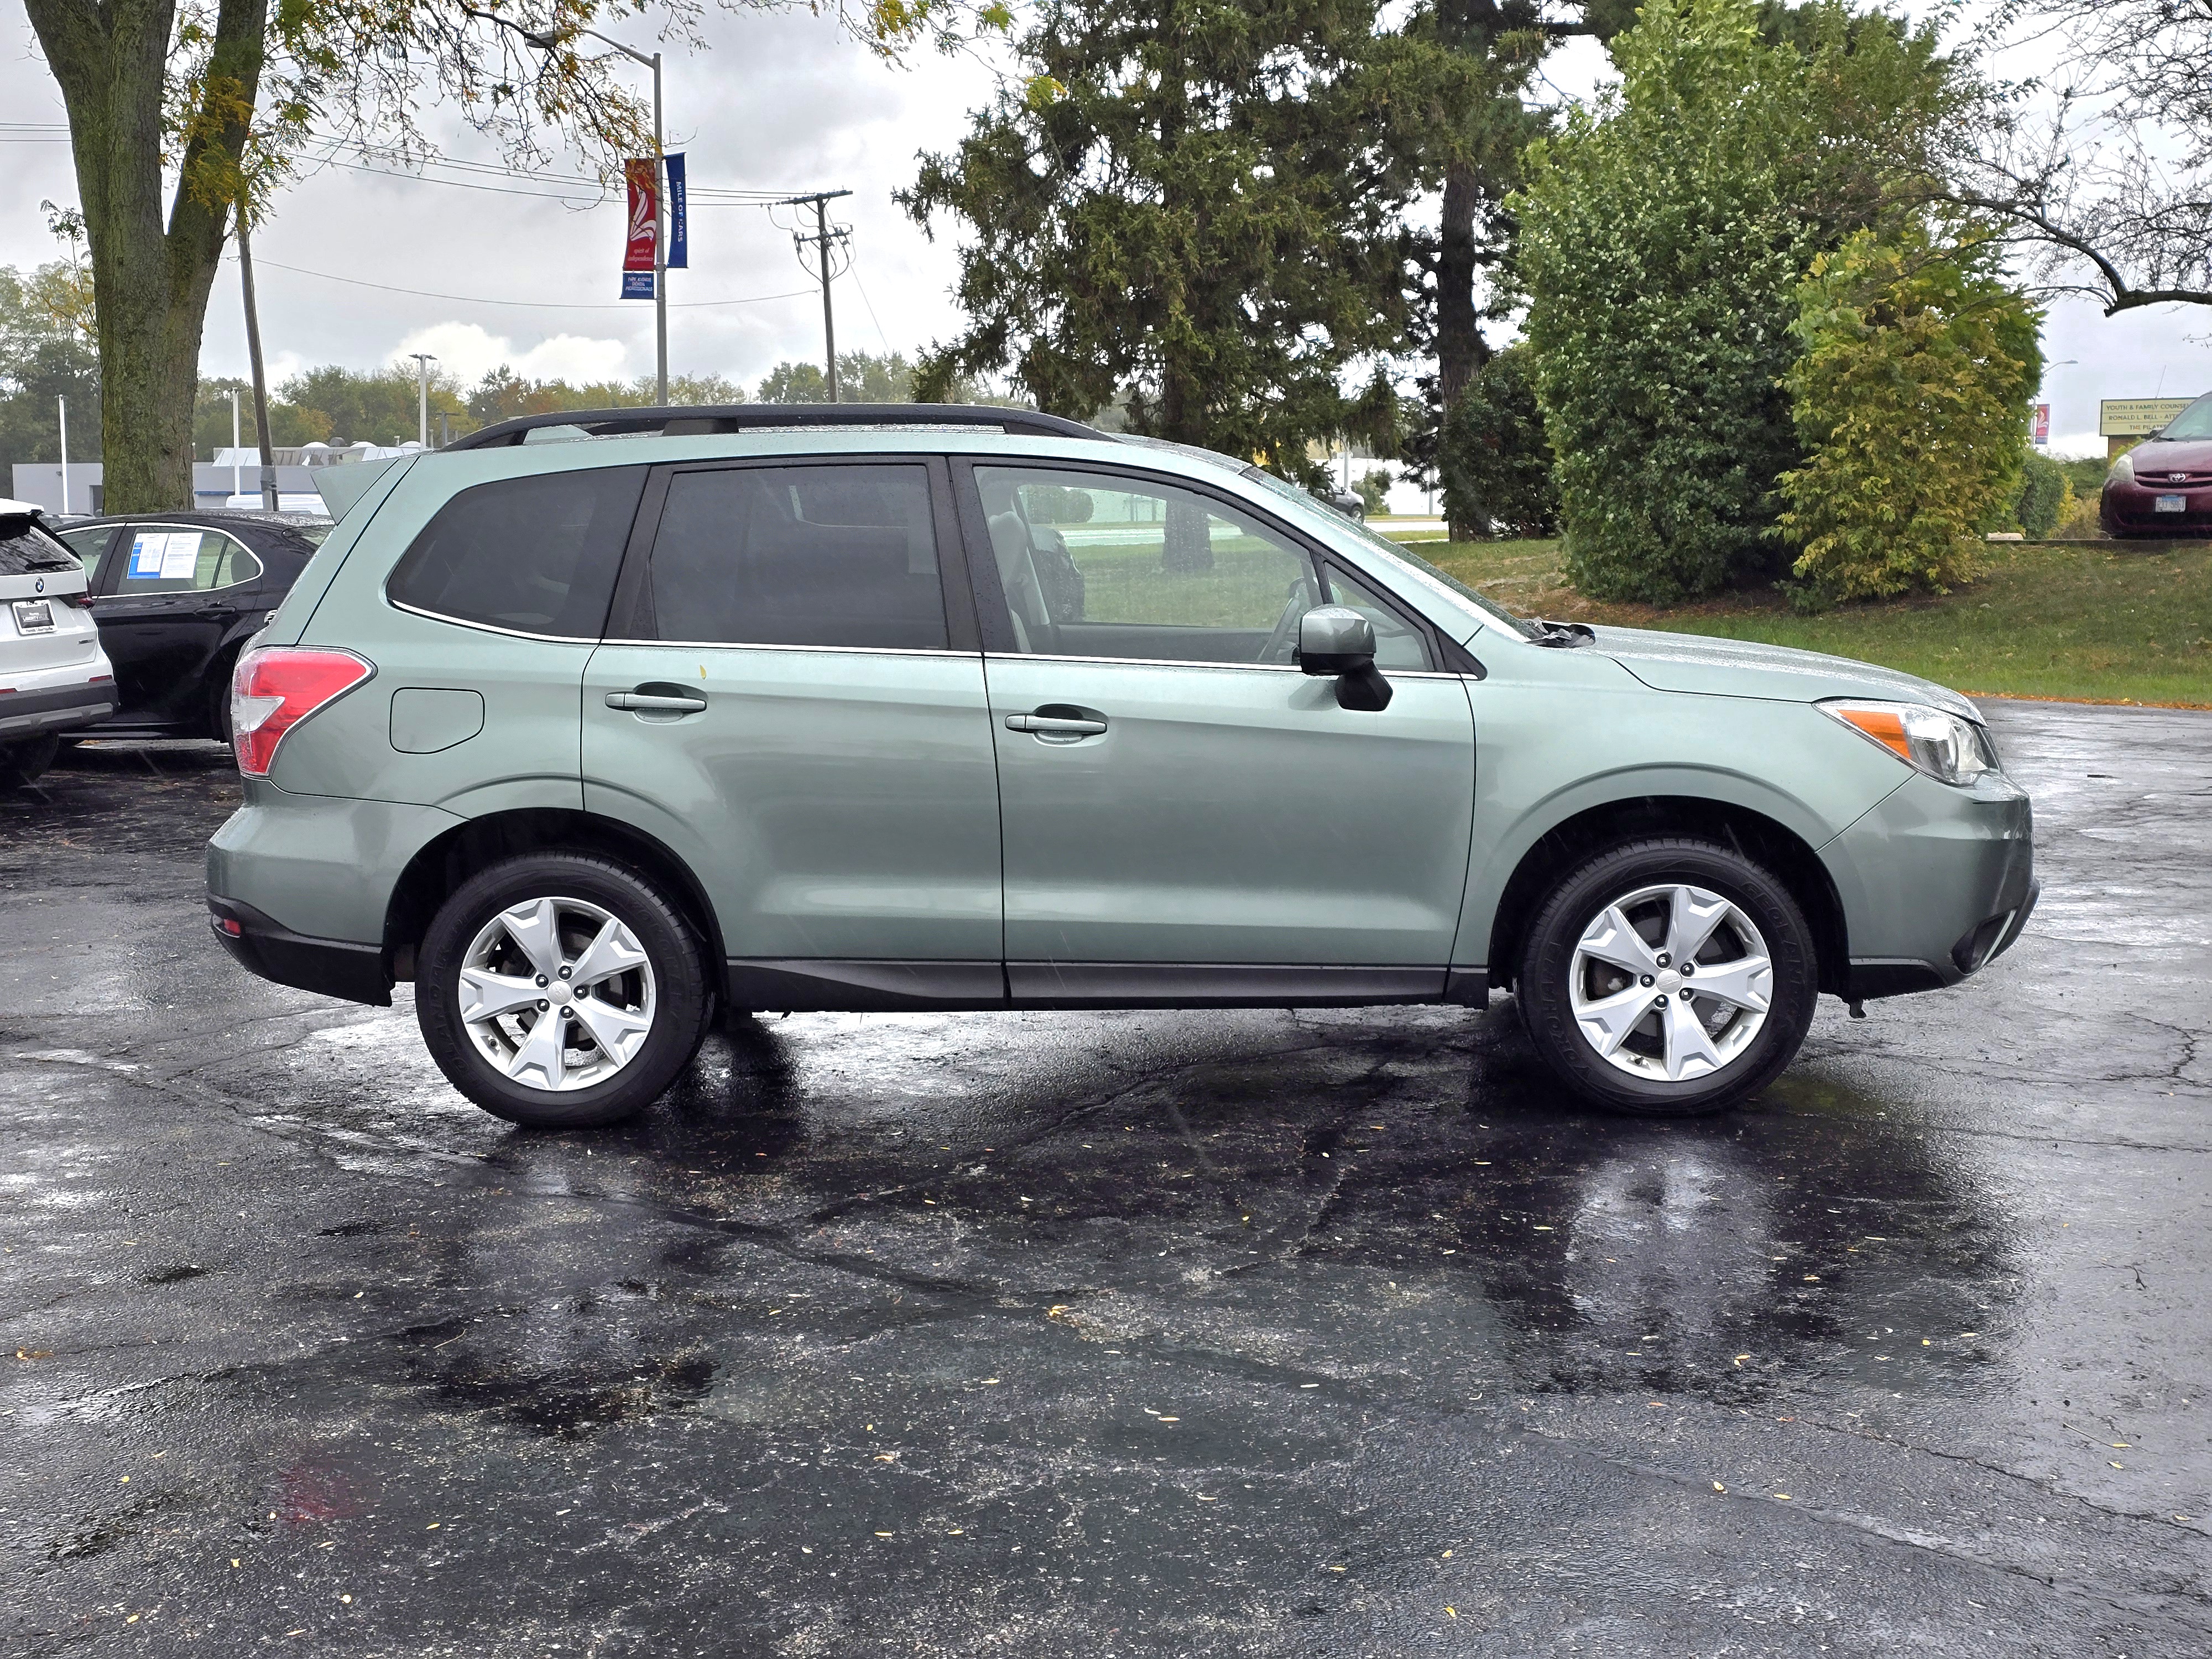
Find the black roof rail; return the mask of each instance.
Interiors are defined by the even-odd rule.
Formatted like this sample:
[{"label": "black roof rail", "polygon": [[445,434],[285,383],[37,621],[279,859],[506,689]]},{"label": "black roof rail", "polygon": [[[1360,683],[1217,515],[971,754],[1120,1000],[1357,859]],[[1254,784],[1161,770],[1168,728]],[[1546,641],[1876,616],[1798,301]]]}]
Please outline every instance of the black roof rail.
[{"label": "black roof rail", "polygon": [[797,428],[981,428],[1012,434],[1103,440],[1109,435],[1085,423],[1035,411],[990,406],[908,404],[740,404],[561,411],[511,418],[451,441],[442,449],[458,451],[520,444],[530,432],[548,428],[575,427],[595,437],[647,434],[691,435]]}]

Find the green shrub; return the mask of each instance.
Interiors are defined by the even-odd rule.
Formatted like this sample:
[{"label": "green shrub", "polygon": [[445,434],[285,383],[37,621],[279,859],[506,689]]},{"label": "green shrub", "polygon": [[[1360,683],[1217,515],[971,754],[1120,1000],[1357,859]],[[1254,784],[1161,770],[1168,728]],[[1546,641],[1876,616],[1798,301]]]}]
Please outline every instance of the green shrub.
[{"label": "green shrub", "polygon": [[2026,455],[2020,486],[2014,501],[2013,516],[2019,527],[2032,539],[2046,538],[2072,507],[2074,495],[2067,468],[2041,452],[2031,450]]},{"label": "green shrub", "polygon": [[1787,378],[1796,428],[1811,459],[1779,479],[1789,508],[1780,517],[1781,533],[1801,550],[1792,568],[1801,599],[1814,604],[1917,591],[1944,592],[1974,575],[1984,549],[1984,532],[2002,520],[2018,492],[2027,450],[2027,400],[2040,380],[2039,314],[2004,281],[2000,244],[1979,228],[1942,242],[1915,223],[1889,239],[1860,232],[1834,254],[1820,257],[1796,292],[1799,315],[1790,327],[1803,350]]},{"label": "green shrub", "polygon": [[1448,522],[1474,526],[1483,536],[1547,537],[1557,533],[1559,500],[1553,478],[1553,459],[1537,399],[1532,350],[1523,343],[1500,351],[1479,370],[1445,416],[1438,459]]},{"label": "green shrub", "polygon": [[1353,489],[1361,498],[1366,512],[1370,514],[1379,514],[1385,510],[1387,503],[1387,491],[1392,479],[1387,469],[1375,467],[1353,482]]},{"label": "green shrub", "polygon": [[1612,42],[1621,85],[1570,112],[1559,133],[1529,148],[1523,190],[1509,200],[1521,226],[1519,275],[1529,297],[1526,337],[1536,354],[1535,386],[1552,447],[1568,576],[1590,597],[1666,604],[1779,574],[1775,481],[1803,459],[1781,383],[1794,359],[1792,290],[1816,255],[1863,227],[1896,218],[1932,167],[1935,137],[1957,94],[1932,33],[1823,3],[1805,8],[1783,41],[1763,40],[1755,0],[1645,0],[1636,26]]}]

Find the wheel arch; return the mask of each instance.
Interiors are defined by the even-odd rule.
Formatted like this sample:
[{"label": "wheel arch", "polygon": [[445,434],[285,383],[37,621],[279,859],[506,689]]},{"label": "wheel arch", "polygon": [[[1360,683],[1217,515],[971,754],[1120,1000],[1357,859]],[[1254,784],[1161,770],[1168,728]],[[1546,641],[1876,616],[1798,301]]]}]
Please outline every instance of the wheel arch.
[{"label": "wheel arch", "polygon": [[710,985],[720,982],[726,956],[713,905],[691,869],[664,844],[630,824],[580,810],[534,807],[507,810],[470,819],[445,831],[416,851],[396,883],[386,908],[383,943],[396,980],[414,978],[416,950],[430,921],[447,898],[477,872],[503,860],[535,854],[567,853],[606,858],[630,867],[659,888],[691,927],[707,954],[705,969]]},{"label": "wheel arch", "polygon": [[1504,885],[1492,920],[1488,949],[1488,984],[1499,989],[1510,986],[1527,930],[1544,897],[1566,872],[1614,845],[1656,835],[1690,836],[1726,846],[1768,869],[1790,890],[1813,932],[1819,964],[1819,987],[1824,991],[1844,995],[1849,969],[1847,924],[1842,899],[1826,867],[1808,841],[1781,822],[1752,807],[1709,798],[1652,795],[1607,802],[1580,811],[1553,825],[1525,850]]}]

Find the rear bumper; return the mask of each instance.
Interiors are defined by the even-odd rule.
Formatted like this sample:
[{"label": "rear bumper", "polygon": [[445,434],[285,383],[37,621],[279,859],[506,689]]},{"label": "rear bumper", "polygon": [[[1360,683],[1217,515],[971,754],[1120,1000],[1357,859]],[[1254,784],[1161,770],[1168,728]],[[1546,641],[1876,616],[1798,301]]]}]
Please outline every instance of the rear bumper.
[{"label": "rear bumper", "polygon": [[112,714],[118,707],[116,689],[112,683],[101,684],[85,684],[36,690],[22,690],[0,694],[0,741],[38,736],[91,724]]},{"label": "rear bumper", "polygon": [[1844,902],[1850,959],[1844,994],[1855,1000],[1948,987],[1984,967],[2017,941],[2040,892],[2033,868],[2032,807],[2025,793],[2001,777],[1987,776],[1969,790],[1915,775],[1820,853]]},{"label": "rear bumper", "polygon": [[248,904],[210,896],[208,901],[214,935],[236,961],[264,979],[324,995],[378,1006],[390,1006],[392,979],[381,946],[305,936],[287,930]]}]

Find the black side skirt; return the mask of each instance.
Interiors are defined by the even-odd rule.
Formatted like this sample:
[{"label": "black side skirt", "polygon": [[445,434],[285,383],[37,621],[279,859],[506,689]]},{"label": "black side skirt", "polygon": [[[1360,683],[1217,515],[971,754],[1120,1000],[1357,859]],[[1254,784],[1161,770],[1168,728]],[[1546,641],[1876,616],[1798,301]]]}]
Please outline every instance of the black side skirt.
[{"label": "black side skirt", "polygon": [[1350,1006],[1454,1002],[1480,1006],[1486,999],[1486,975],[1479,969],[1234,964],[865,961],[828,959],[732,959],[727,964],[727,1000],[732,1008],[765,1012],[1200,1007]]}]

